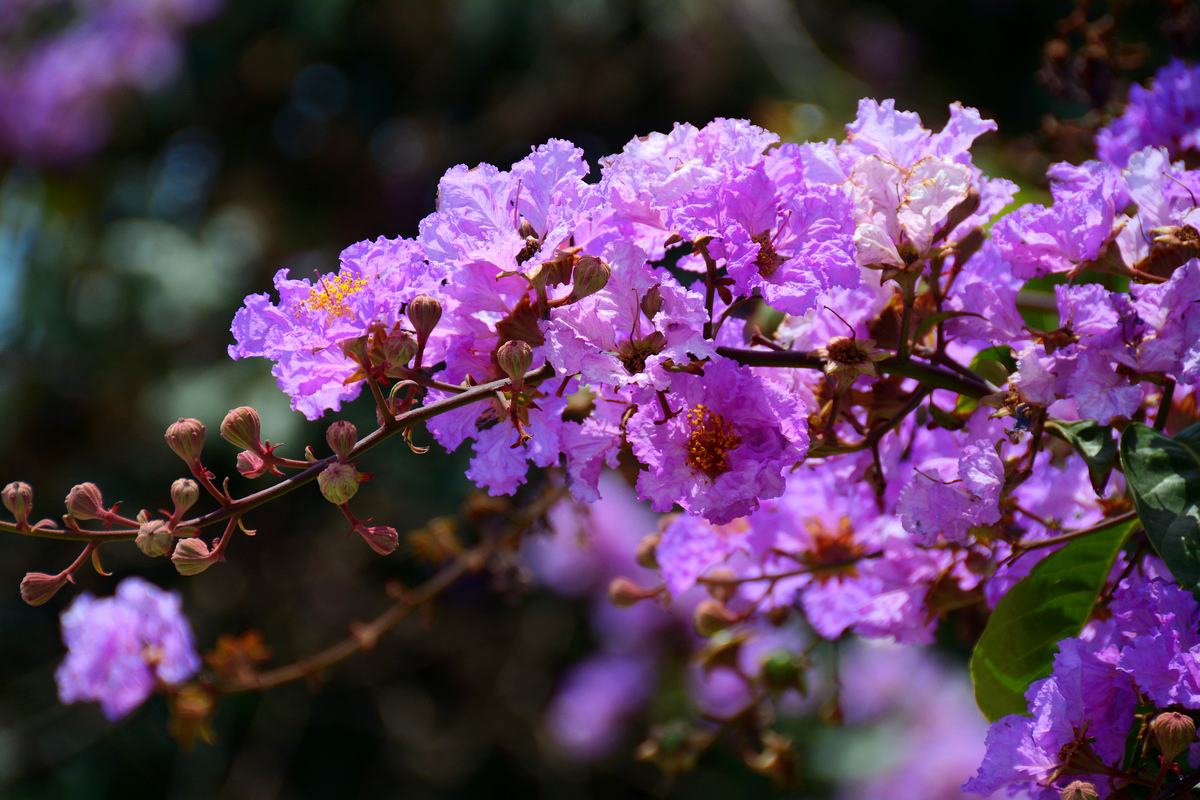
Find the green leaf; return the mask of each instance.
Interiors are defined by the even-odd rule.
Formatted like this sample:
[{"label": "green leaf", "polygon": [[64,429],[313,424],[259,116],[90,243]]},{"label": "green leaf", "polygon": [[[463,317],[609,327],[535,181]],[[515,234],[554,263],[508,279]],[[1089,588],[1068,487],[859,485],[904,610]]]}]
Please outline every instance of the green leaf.
[{"label": "green leaf", "polygon": [[1098,496],[1103,496],[1117,456],[1117,446],[1110,426],[1103,426],[1092,420],[1073,422],[1051,420],[1046,425],[1046,430],[1071,444],[1084,460],[1087,465],[1092,485]]},{"label": "green leaf", "polygon": [[987,718],[992,721],[1008,714],[1024,714],[1028,710],[1024,694],[1030,683],[1050,674],[1054,655],[1061,640],[1078,635],[1091,614],[1097,597],[1104,586],[1117,554],[1135,523],[1130,522],[1075,539],[1040,562],[999,601],[971,655],[970,669],[977,703]]},{"label": "green leaf", "polygon": [[[969,365],[970,370],[997,386],[1003,386],[1007,381],[1009,376],[1016,368],[1016,362],[1013,356],[1011,348],[1006,345],[987,348],[977,353]],[[956,414],[969,415],[978,407],[979,403],[977,399],[959,396],[955,409]]]},{"label": "green leaf", "polygon": [[1200,597],[1200,448],[1200,426],[1193,425],[1172,438],[1141,423],[1131,423],[1121,436],[1120,453],[1126,478],[1140,520],[1152,544],[1178,583]]}]

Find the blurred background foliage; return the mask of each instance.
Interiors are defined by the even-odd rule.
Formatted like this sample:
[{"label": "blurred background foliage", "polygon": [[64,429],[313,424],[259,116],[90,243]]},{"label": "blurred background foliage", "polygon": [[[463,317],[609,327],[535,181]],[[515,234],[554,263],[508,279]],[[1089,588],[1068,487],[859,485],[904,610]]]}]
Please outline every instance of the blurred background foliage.
[{"label": "blurred background foliage", "polygon": [[[110,144],[87,162],[51,169],[0,159],[0,479],[32,482],[39,516],[52,515],[69,485],[91,479],[130,507],[168,505],[167,488],[182,466],[161,443],[164,426],[181,415],[200,417],[214,431],[228,407],[249,403],[262,411],[266,436],[299,449],[324,431],[291,412],[263,363],[229,361],[227,327],[244,294],[265,290],[275,269],[330,270],[341,247],[366,237],[408,235],[433,207],[437,177],[456,162],[509,164],[549,137],[571,138],[594,160],[641,133],[720,116],[747,117],[794,140],[838,136],[860,96],[892,97],[939,128],[953,99],[977,107],[1001,128],[977,147],[977,164],[1021,183],[1025,200],[1044,197],[1043,169],[1053,159],[1081,154],[1061,120],[1087,120],[1094,97],[1053,90],[1043,55],[1075,4],[1045,0],[934,0],[918,3],[863,0],[226,0],[222,13],[188,33],[181,71],[160,91],[117,97]],[[526,587],[520,573],[465,585],[439,603],[434,626],[410,622],[370,654],[339,667],[315,693],[303,685],[223,701],[216,717],[217,743],[182,752],[165,734],[166,706],[156,700],[117,726],[106,723],[94,706],[59,707],[51,674],[62,653],[56,620],[71,593],[35,610],[21,604],[15,588],[26,569],[59,569],[74,553],[45,542],[12,539],[0,549],[0,620],[5,656],[0,665],[0,793],[5,797],[480,797],[771,796],[771,782],[749,773],[734,755],[717,751],[672,786],[630,755],[647,720],[635,722],[617,756],[583,767],[564,759],[544,734],[542,715],[562,668],[588,649],[587,606]],[[181,589],[201,646],[209,649],[220,633],[258,629],[281,662],[323,646],[384,605],[383,582],[417,574],[409,553],[379,560],[344,532],[338,515],[312,491],[253,514],[259,538],[239,540],[227,565],[183,582],[165,561],[150,562],[132,548],[114,549],[109,567]],[[470,494],[459,454],[414,456],[400,445],[370,454],[366,467],[380,476],[361,491],[361,508],[404,531],[457,511]],[[1136,47],[1128,73],[1111,79],[1110,96],[1120,99],[1124,79],[1142,79],[1196,33],[1189,3],[1121,4],[1119,36]],[[232,472],[233,449],[212,437],[210,461]],[[86,573],[80,588],[107,595],[114,581]],[[367,429],[372,411],[362,402],[347,414]],[[824,797],[818,781],[798,796]]]}]

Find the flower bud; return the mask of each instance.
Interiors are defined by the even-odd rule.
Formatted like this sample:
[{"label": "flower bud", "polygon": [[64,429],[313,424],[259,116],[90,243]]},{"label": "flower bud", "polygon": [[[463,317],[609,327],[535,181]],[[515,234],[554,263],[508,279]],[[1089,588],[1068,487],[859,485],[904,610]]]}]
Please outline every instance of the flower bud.
[{"label": "flower bud", "polygon": [[20,595],[23,601],[32,606],[40,606],[49,601],[68,581],[67,575],[62,573],[55,575],[31,572],[26,574],[20,583]]},{"label": "flower bud", "polygon": [[175,517],[179,518],[185,513],[198,501],[200,492],[199,487],[195,481],[187,478],[180,478],[173,482],[170,492],[175,512]]},{"label": "flower bud", "polygon": [[532,364],[532,350],[527,342],[520,340],[509,340],[500,346],[496,354],[497,363],[502,371],[511,379],[513,392],[518,392],[522,389],[524,376],[529,370]]},{"label": "flower bud", "polygon": [[345,420],[339,420],[331,424],[327,430],[326,436],[329,447],[342,462],[347,461],[358,440],[357,428],[354,424]]},{"label": "flower bud", "polygon": [[33,503],[33,490],[29,484],[22,482],[13,482],[6,485],[0,493],[0,500],[5,508],[12,514],[18,525],[27,524]]},{"label": "flower bud", "polygon": [[439,301],[431,296],[422,294],[414,298],[408,305],[407,314],[419,341],[426,340],[438,323],[442,315],[442,307]]},{"label": "flower bud", "polygon": [[165,434],[165,439],[171,450],[190,466],[198,464],[205,440],[205,427],[199,420],[187,418],[181,418],[169,426]]},{"label": "flower bud", "polygon": [[172,562],[181,575],[190,576],[198,574],[208,569],[214,561],[213,555],[205,542],[199,538],[186,538],[177,542],[171,557]]},{"label": "flower bud", "polygon": [[1096,787],[1091,783],[1083,781],[1074,781],[1063,789],[1060,796],[1062,800],[1098,800],[1099,796]]},{"label": "flower bud", "polygon": [[1166,760],[1170,761],[1187,750],[1196,738],[1196,724],[1190,716],[1175,712],[1164,712],[1155,717],[1150,726],[1151,732],[1160,751]]},{"label": "flower bud", "polygon": [[647,599],[657,596],[659,593],[657,589],[641,587],[626,577],[616,577],[610,583],[608,589],[609,600],[617,607],[628,607]]},{"label": "flower bud", "polygon": [[702,636],[709,637],[735,624],[738,620],[737,616],[722,603],[714,598],[707,598],[698,604],[694,613],[694,623],[696,631]]},{"label": "flower bud", "polygon": [[141,524],[134,543],[144,555],[151,557],[160,557],[166,555],[170,550],[174,537],[166,522],[161,520],[151,520]]},{"label": "flower bud", "polygon": [[401,375],[407,369],[417,350],[418,345],[416,339],[406,331],[395,330],[391,333],[372,337],[368,353],[369,363],[383,368],[385,373],[394,377]]},{"label": "flower bud", "polygon": [[239,453],[236,458],[236,464],[238,472],[245,477],[252,479],[260,477],[264,474],[267,468],[264,459],[256,453],[248,450]]},{"label": "flower bud", "polygon": [[803,671],[796,655],[786,650],[778,650],[762,662],[760,673],[761,678],[767,687],[776,691],[782,691],[790,689],[797,689],[803,692],[805,688]]},{"label": "flower bud", "polygon": [[68,493],[65,499],[65,505],[69,516],[78,521],[89,520],[103,520],[109,512],[105,507],[101,491],[96,484],[88,482],[74,486]]},{"label": "flower bud", "polygon": [[586,255],[579,258],[574,270],[574,281],[571,296],[572,300],[578,300],[601,291],[606,285],[611,274],[611,267],[602,260],[593,256]]},{"label": "flower bud", "polygon": [[637,546],[635,558],[637,564],[645,568],[655,570],[659,568],[656,552],[657,547],[661,540],[661,534],[654,532],[643,537]]},{"label": "flower bud", "polygon": [[248,450],[257,452],[262,448],[261,437],[261,419],[259,414],[254,408],[247,406],[242,406],[229,411],[223,419],[219,430],[221,437],[241,450]]},{"label": "flower bud", "polygon": [[318,482],[321,493],[328,501],[336,505],[344,505],[357,493],[360,481],[358,472],[353,465],[336,462],[324,468],[318,476]]},{"label": "flower bud", "polygon": [[360,525],[355,528],[355,532],[359,534],[369,547],[376,553],[382,556],[387,556],[394,552],[399,546],[399,537],[396,529],[388,526],[370,526]]}]

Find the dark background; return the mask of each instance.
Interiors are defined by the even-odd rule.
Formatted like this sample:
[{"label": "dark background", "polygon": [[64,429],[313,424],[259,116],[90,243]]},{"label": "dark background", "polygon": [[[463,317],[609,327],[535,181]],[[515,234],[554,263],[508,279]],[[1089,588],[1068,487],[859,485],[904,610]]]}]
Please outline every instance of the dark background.
[{"label": "dark background", "polygon": [[[267,437],[296,447],[321,440],[323,430],[289,411],[264,362],[228,361],[228,324],[245,293],[263,291],[280,265],[305,273],[334,269],[339,249],[364,237],[411,234],[433,204],[437,177],[456,162],[509,164],[549,137],[572,138],[594,160],[641,133],[720,116],[747,117],[795,139],[838,137],[860,96],[892,97],[937,129],[954,99],[978,108],[1001,128],[977,147],[977,163],[1038,193],[1045,164],[1065,145],[1046,136],[1045,117],[1079,118],[1088,104],[1053,94],[1038,79],[1044,44],[1073,4],[1040,0],[943,0],[935,2],[579,0],[412,2],[397,0],[227,0],[223,14],[189,34],[185,69],[163,92],[118,98],[117,132],[106,150],[85,164],[47,171],[0,160],[0,483],[22,478],[35,486],[38,516],[56,516],[71,484],[92,479],[128,508],[167,506],[167,486],[183,467],[161,443],[164,426],[182,414],[210,425],[209,462],[231,472],[234,451],[214,435],[225,409],[245,402],[262,410]],[[0,642],[0,797],[625,797],[667,793],[688,798],[770,796],[771,785],[719,751],[672,788],[629,756],[641,729],[614,758],[586,767],[557,756],[539,724],[560,669],[588,649],[584,605],[520,587],[469,583],[440,602],[433,626],[408,623],[371,654],[339,667],[316,693],[301,685],[223,701],[216,716],[217,744],[183,752],[165,735],[166,705],[154,699],[124,722],[110,726],[94,706],[61,707],[56,703],[52,671],[63,654],[56,621],[71,592],[36,610],[20,603],[16,587],[25,570],[57,571],[75,555],[73,548],[11,538],[0,549]],[[203,649],[221,633],[259,629],[281,663],[330,642],[384,605],[383,581],[417,577],[424,569],[405,551],[383,561],[346,535],[335,512],[313,491],[253,514],[259,537],[235,541],[228,563],[189,581],[129,548],[110,548],[107,567],[180,589]],[[372,452],[365,466],[380,476],[361,491],[361,508],[404,531],[458,510],[469,492],[461,454],[415,456],[399,445]],[[1158,26],[1166,4],[1146,2],[1122,16],[1121,37],[1148,47],[1139,80],[1166,60],[1171,45]],[[115,582],[85,571],[80,588],[107,595]],[[371,409],[361,402],[347,414],[368,429]]]}]

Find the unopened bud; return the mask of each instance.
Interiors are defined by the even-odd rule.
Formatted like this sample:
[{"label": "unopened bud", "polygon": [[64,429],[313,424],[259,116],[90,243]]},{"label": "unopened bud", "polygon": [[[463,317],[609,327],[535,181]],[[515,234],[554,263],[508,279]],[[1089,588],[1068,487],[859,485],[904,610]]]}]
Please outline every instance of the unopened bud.
[{"label": "unopened bud", "polygon": [[239,473],[245,477],[252,479],[260,477],[265,473],[267,467],[264,459],[253,451],[246,450],[239,453],[236,458],[236,466]]},{"label": "unopened bud", "polygon": [[170,492],[176,518],[180,517],[190,509],[199,499],[200,489],[195,481],[187,478],[180,478],[173,482]]},{"label": "unopened bud", "polygon": [[181,418],[176,422],[170,425],[165,434],[165,439],[171,450],[190,466],[198,464],[205,440],[205,427],[199,420],[187,418]]},{"label": "unopened bud", "polygon": [[224,418],[220,426],[220,436],[241,450],[249,450],[257,452],[262,448],[261,439],[261,419],[259,414],[254,408],[247,406],[242,406],[229,411]]},{"label": "unopened bud", "polygon": [[664,302],[660,287],[656,285],[649,289],[643,297],[640,305],[643,312],[648,318],[653,319],[662,309]]},{"label": "unopened bud", "polygon": [[1190,716],[1175,712],[1164,712],[1155,717],[1150,726],[1151,732],[1162,754],[1167,761],[1171,761],[1189,748],[1196,738],[1196,724]]},{"label": "unopened bud", "polygon": [[321,493],[328,501],[336,505],[344,505],[357,493],[360,483],[359,474],[353,465],[336,462],[324,468],[318,476],[318,482]]},{"label": "unopened bud", "polygon": [[388,526],[364,526],[360,525],[354,529],[372,550],[382,556],[390,555],[399,547],[399,537],[396,529]]},{"label": "unopened bud", "polygon": [[659,568],[656,551],[661,539],[661,534],[654,532],[643,537],[639,543],[636,550],[635,559],[637,564],[645,568],[655,570]]},{"label": "unopened bud", "polygon": [[12,514],[19,526],[27,523],[32,510],[33,500],[33,490],[29,484],[22,482],[13,482],[6,485],[0,492],[0,500],[5,508]]},{"label": "unopened bud", "polygon": [[32,572],[26,574],[20,584],[20,595],[23,601],[32,606],[39,606],[49,601],[67,582],[68,578],[65,574],[53,575]]},{"label": "unopened bud", "polygon": [[331,424],[327,430],[326,436],[329,447],[333,451],[340,461],[346,462],[358,441],[357,429],[354,424],[345,420],[340,420]]},{"label": "unopened bud", "polygon": [[728,628],[738,621],[738,617],[722,603],[714,598],[707,598],[698,604],[694,613],[694,623],[696,631],[702,636],[708,637]]},{"label": "unopened bud", "polygon": [[760,674],[765,685],[769,688],[776,691],[782,691],[795,688],[803,691],[803,672],[795,654],[785,649],[774,653],[762,662]]},{"label": "unopened bud", "polygon": [[513,392],[518,392],[522,389],[524,376],[529,370],[532,364],[532,350],[527,342],[520,340],[510,340],[501,345],[497,351],[496,356],[497,362],[501,370],[511,379]]},{"label": "unopened bud", "polygon": [[605,288],[611,274],[611,267],[601,259],[587,255],[580,257],[574,268],[574,278],[571,299],[578,300],[598,292]]},{"label": "unopened bud", "polygon": [[396,330],[389,334],[373,337],[368,352],[368,357],[371,364],[380,366],[384,369],[385,373],[394,377],[399,376],[406,369],[416,353],[418,345],[416,340],[409,332]]},{"label": "unopened bud", "polygon": [[1098,800],[1099,796],[1096,788],[1092,783],[1083,781],[1074,781],[1065,787],[1060,794],[1061,800]]},{"label": "unopened bud", "polygon": [[442,315],[442,307],[439,301],[431,296],[422,294],[414,298],[408,305],[407,314],[410,322],[420,341],[426,340],[439,322]]},{"label": "unopened bud", "polygon": [[108,512],[104,505],[102,493],[97,485],[89,482],[74,486],[68,493],[65,499],[65,505],[69,516],[78,521],[89,520],[102,520],[107,516]]},{"label": "unopened bud", "polygon": [[162,557],[169,552],[174,538],[166,522],[161,520],[151,520],[141,524],[134,543],[144,555],[151,557]]},{"label": "unopened bud", "polygon": [[208,569],[214,561],[214,557],[207,544],[201,538],[185,538],[176,543],[171,559],[176,569],[181,575],[188,576],[196,575]]},{"label": "unopened bud", "polygon": [[657,589],[640,587],[630,579],[623,577],[617,577],[610,582],[608,589],[608,595],[610,602],[619,607],[627,607],[632,606],[644,600],[656,597],[659,593]]}]

